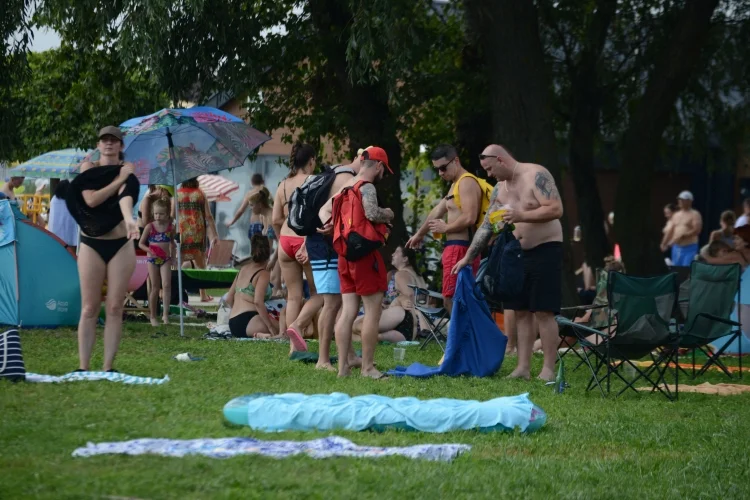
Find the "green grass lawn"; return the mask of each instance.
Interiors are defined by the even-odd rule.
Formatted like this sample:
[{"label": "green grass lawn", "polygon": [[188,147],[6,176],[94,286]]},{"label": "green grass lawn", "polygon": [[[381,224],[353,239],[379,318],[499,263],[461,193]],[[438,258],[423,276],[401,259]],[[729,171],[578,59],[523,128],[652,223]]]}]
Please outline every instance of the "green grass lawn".
[{"label": "green grass lawn", "polygon": [[[750,432],[750,395],[723,397],[684,393],[675,404],[656,394],[631,395],[603,400],[597,393],[584,393],[587,378],[583,368],[567,375],[571,387],[561,396],[539,382],[508,381],[503,378],[516,364],[510,357],[496,376],[487,379],[457,378],[366,380],[357,377],[345,380],[286,359],[288,344],[201,340],[202,329],[188,329],[188,339],[179,338],[176,327],[170,325],[167,337],[151,338],[150,326],[127,323],[117,366],[122,372],[144,376],[170,376],[170,382],[161,386],[128,386],[101,381],[60,384],[0,384],[0,498],[293,498],[468,498],[748,498],[750,494],[750,455],[747,449]],[[258,392],[328,393],[336,391],[356,395],[372,393],[391,396],[442,397],[482,400],[525,392],[548,413],[548,424],[533,435],[466,432],[435,434],[400,432],[372,433],[337,432],[358,444],[393,446],[427,443],[467,443],[474,448],[451,463],[437,463],[400,458],[315,460],[304,456],[280,460],[251,456],[229,459],[108,456],[72,458],[71,451],[87,443],[151,437],[181,439],[237,436],[306,440],[327,434],[294,432],[270,435],[224,425],[222,406],[236,396]],[[22,341],[28,371],[61,375],[78,367],[75,333],[69,330],[23,332]],[[434,346],[423,352],[409,347],[406,360],[435,364],[441,352]],[[379,346],[376,361],[383,370],[394,366],[391,346]],[[207,360],[181,364],[170,357],[186,350]],[[91,368],[101,368],[101,338]],[[727,382],[715,373],[699,381]]]}]

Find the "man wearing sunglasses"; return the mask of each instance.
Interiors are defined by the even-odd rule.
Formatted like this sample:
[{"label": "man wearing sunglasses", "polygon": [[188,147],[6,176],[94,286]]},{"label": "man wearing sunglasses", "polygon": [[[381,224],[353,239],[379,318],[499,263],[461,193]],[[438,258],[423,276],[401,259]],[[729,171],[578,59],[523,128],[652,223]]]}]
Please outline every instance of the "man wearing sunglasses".
[{"label": "man wearing sunglasses", "polygon": [[[452,298],[455,294],[457,276],[450,274],[449,270],[466,255],[479,218],[482,196],[482,190],[476,177],[470,174],[462,167],[456,149],[450,145],[438,145],[432,152],[431,157],[432,163],[441,179],[451,183],[448,193],[429,214],[424,223],[406,244],[407,248],[418,248],[427,233],[431,231],[436,239],[445,236],[444,250],[442,255],[443,279],[442,293],[445,307],[450,313],[452,309]],[[480,258],[478,253],[471,263],[475,275],[478,270]],[[455,196],[455,186],[458,182],[458,196]],[[447,213],[447,222],[442,219]],[[461,177],[469,177],[460,182]]]},{"label": "man wearing sunglasses", "polygon": [[554,316],[560,312],[562,281],[562,229],[560,219],[563,213],[563,206],[554,179],[547,169],[539,165],[517,162],[503,146],[489,145],[480,156],[481,165],[488,174],[499,181],[491,196],[491,204],[482,227],[478,230],[466,255],[452,270],[454,274],[467,265],[488,245],[493,233],[489,214],[502,209],[504,222],[515,224],[514,234],[520,242],[524,252],[524,280],[523,291],[516,300],[504,303],[505,308],[516,312],[518,365],[509,377],[530,379],[530,362],[536,334],[534,319],[537,323],[544,353],[544,364],[538,378],[547,381],[555,380],[554,369],[559,342],[558,329]]}]

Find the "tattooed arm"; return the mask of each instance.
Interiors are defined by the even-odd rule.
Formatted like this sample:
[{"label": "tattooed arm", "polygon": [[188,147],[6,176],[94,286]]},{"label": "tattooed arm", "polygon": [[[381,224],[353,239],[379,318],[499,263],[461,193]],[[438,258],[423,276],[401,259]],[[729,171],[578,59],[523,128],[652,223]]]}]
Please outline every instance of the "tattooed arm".
[{"label": "tattooed arm", "polygon": [[563,207],[561,199],[553,177],[546,169],[540,169],[535,175],[533,193],[540,205],[538,208],[521,213],[518,222],[524,222],[543,223],[561,218],[563,214]]},{"label": "tattooed arm", "polygon": [[488,209],[482,224],[475,234],[465,257],[456,264],[451,271],[452,274],[456,274],[464,267],[468,265],[487,247],[493,235],[492,225],[490,222],[490,214],[495,211],[500,209],[503,204],[498,201],[498,197],[500,184],[498,183],[493,190],[490,198],[492,201]]},{"label": "tattooed arm", "polygon": [[492,201],[486,213],[482,224],[475,234],[465,257],[466,263],[470,262],[486,248],[493,234],[492,225],[490,222],[490,214],[495,211],[499,210],[502,205],[498,200],[500,182],[494,188],[490,197]]},{"label": "tattooed arm", "polygon": [[376,188],[370,183],[361,185],[360,190],[362,197],[363,209],[368,220],[377,223],[388,223],[393,219],[394,215],[391,209],[387,208],[380,208],[378,205]]}]

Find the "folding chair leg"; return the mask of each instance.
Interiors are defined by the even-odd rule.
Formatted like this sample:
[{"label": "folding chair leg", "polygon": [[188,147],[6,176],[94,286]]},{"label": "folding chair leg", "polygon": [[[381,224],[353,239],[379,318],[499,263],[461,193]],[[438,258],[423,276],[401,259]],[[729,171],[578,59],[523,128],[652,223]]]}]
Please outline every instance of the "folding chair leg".
[{"label": "folding chair leg", "polygon": [[602,395],[602,397],[606,397],[606,394],[600,382],[604,379],[599,379],[599,372],[601,368],[604,364],[604,361],[598,356],[596,356],[596,368],[593,367],[588,357],[585,359],[586,363],[589,367],[592,373],[592,377],[587,387],[587,391],[591,390],[595,384],[599,389]]},{"label": "folding chair leg", "polygon": [[561,341],[565,344],[566,350],[561,354],[558,353],[558,358],[561,359],[565,356],[570,352],[573,352],[579,359],[578,364],[570,371],[575,371],[582,366],[585,362],[584,357],[586,354],[584,351],[584,355],[580,354],[574,347],[575,343],[571,345],[565,336],[561,336]]},{"label": "folding chair leg", "polygon": [[446,352],[442,342],[438,336],[443,332],[441,330],[447,322],[447,310],[435,322],[425,314],[420,315],[426,320],[428,328],[429,334],[420,347],[420,350],[424,349],[430,341],[435,341],[443,352]]},{"label": "folding chair leg", "polygon": [[702,352],[707,355],[708,359],[704,365],[698,372],[697,376],[701,376],[713,365],[718,366],[729,378],[733,378],[732,374],[720,359],[721,355],[729,344],[733,341],[733,339],[728,342],[720,349],[715,353],[711,349],[707,347],[705,351],[701,348]]}]

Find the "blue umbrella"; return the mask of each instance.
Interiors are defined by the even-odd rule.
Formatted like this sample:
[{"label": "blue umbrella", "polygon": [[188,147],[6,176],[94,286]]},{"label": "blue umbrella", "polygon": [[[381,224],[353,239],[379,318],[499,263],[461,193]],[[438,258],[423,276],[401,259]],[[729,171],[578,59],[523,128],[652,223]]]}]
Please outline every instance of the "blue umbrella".
[{"label": "blue umbrella", "polygon": [[9,170],[8,173],[11,176],[35,178],[63,178],[72,177],[75,171],[84,158],[89,152],[78,149],[65,149],[61,150],[48,152],[33,158]]},{"label": "blue umbrella", "polygon": [[183,181],[214,172],[242,166],[247,158],[271,137],[248,125],[240,118],[220,110],[208,107],[195,107],[187,109],[165,109],[148,116],[136,118],[123,122],[120,126],[124,133],[124,151],[126,160],[134,164],[137,176],[142,184],[166,184],[175,186]]},{"label": "blue umbrella", "polygon": [[[142,184],[171,184],[176,192],[178,184],[189,179],[223,170],[242,166],[247,158],[271,138],[233,115],[211,107],[194,107],[187,109],[164,109],[148,116],[136,118],[123,122],[120,126],[124,133],[124,153],[127,161],[133,163],[136,175]],[[182,268],[180,241],[177,237],[178,270]],[[183,311],[182,300],[180,300],[180,330],[184,335]],[[182,295],[182,273],[178,272],[180,299]],[[179,207],[175,203],[176,215],[179,221]]]}]

